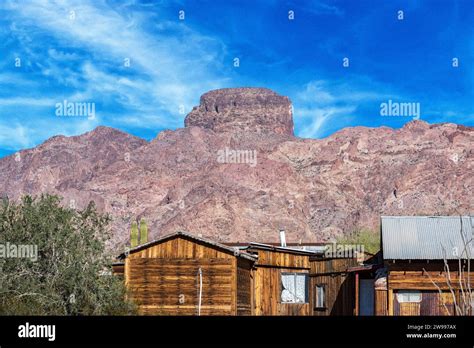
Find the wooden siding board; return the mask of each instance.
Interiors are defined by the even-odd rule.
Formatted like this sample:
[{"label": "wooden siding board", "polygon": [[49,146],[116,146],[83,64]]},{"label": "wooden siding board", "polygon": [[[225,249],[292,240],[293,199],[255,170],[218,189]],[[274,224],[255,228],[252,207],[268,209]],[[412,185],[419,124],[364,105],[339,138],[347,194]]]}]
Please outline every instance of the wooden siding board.
[{"label": "wooden siding board", "polygon": [[[420,271],[391,271],[388,276],[388,284],[391,289],[398,289],[431,290],[435,290],[438,288],[433,284],[433,280],[441,289],[445,290],[449,289],[445,273],[441,271],[430,271],[426,272]],[[451,283],[454,289],[459,288],[459,279],[458,274],[455,272],[451,274]],[[471,283],[474,283],[474,272],[471,272]]]},{"label": "wooden siding board", "polygon": [[309,256],[307,255],[292,254],[284,252],[273,251],[265,250],[258,250],[258,260],[257,262],[259,266],[269,266],[277,268],[310,268],[309,261]]},{"label": "wooden siding board", "polygon": [[[311,301],[311,313],[316,316],[335,315],[354,315],[356,308],[355,274],[346,272],[348,268],[358,265],[357,259],[349,258],[335,258],[329,259],[324,258],[320,259],[312,259],[310,262],[311,269],[310,273],[311,281],[310,280],[311,288],[310,293],[312,298]],[[326,309],[321,309],[314,308],[315,287],[319,284],[325,285],[326,291]]]},{"label": "wooden siding board", "polygon": [[335,258],[333,259],[319,259],[311,260],[310,263],[311,270],[311,274],[325,274],[346,272],[348,268],[359,265],[357,259],[351,258]]},{"label": "wooden siding board", "polygon": [[[444,292],[440,294],[438,291],[421,291],[421,302],[415,303],[399,303],[396,295],[397,291],[394,291],[393,303],[394,315],[398,315],[402,316],[406,315],[427,316],[433,316],[454,315],[454,301],[450,292]],[[446,309],[443,304],[446,304]]]},{"label": "wooden siding board", "polygon": [[252,265],[249,261],[239,259],[237,262],[237,278],[236,283],[237,291],[237,315],[252,315],[252,283],[251,279]]},{"label": "wooden siding board", "polygon": [[112,265],[112,271],[114,275],[120,276],[124,276],[125,266],[124,264],[119,264],[121,265]]},{"label": "wooden siding board", "polygon": [[[337,274],[312,276],[310,281],[312,298],[312,314],[316,316],[337,315],[353,315],[355,303],[354,294],[354,287],[355,287],[353,275],[341,273],[342,274]],[[326,305],[325,309],[314,308],[314,303],[315,289],[316,285],[325,285]]]},{"label": "wooden siding board", "polygon": [[140,250],[130,254],[128,258],[174,258],[196,259],[205,258],[224,258],[233,259],[235,256],[231,253],[218,250],[211,247],[201,242],[188,239],[183,236],[177,236],[176,238],[170,239],[154,245],[142,250]]},{"label": "wooden siding board", "polygon": [[389,288],[388,291],[388,314],[389,316],[393,316],[394,314],[394,310],[393,306],[394,298],[393,290]]},{"label": "wooden siding board", "polygon": [[375,293],[375,315],[378,316],[387,316],[388,314],[388,302],[387,304],[388,298],[388,291],[386,290],[377,290],[376,288]]},{"label": "wooden siding board", "polygon": [[[235,315],[237,310],[237,259],[234,255],[216,250],[204,245],[180,237],[154,245],[149,248],[141,250],[131,255],[125,261],[125,273],[126,285],[129,290],[129,294],[138,305],[139,313],[151,315],[196,315],[198,306],[199,279],[198,270],[202,268],[203,282],[201,315]],[[184,303],[180,303],[180,295],[184,296]],[[201,259],[195,256],[202,255]]]},{"label": "wooden siding board", "polygon": [[[281,272],[297,272],[308,273],[308,269],[280,268],[282,264],[289,262],[289,259],[285,260],[285,257],[278,255],[271,260],[275,267],[260,267],[257,265],[255,272],[255,289],[256,315],[269,315],[273,316],[280,315],[310,315],[310,303],[300,304],[288,304],[280,302],[281,280]],[[269,262],[270,257],[265,258],[265,262]],[[296,262],[296,258],[292,261]],[[301,265],[305,265],[305,263],[301,263]]]}]

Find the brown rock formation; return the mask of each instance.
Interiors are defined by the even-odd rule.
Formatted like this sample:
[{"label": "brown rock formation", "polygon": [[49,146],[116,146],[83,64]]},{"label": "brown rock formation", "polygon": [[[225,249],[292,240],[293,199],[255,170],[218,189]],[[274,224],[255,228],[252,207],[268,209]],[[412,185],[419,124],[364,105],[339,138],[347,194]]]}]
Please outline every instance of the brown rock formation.
[{"label": "brown rock formation", "polygon": [[[278,228],[285,227],[289,242],[306,241],[326,241],[360,227],[377,228],[380,215],[451,214],[473,214],[474,164],[474,128],[450,124],[430,124],[414,120],[401,129],[356,127],[344,129],[322,140],[293,138],[289,100],[265,89],[226,89],[207,93],[201,99],[201,104],[186,117],[186,128],[161,132],[151,143],[108,127],[100,127],[91,132],[75,137],[54,137],[37,147],[0,159],[0,193],[15,199],[23,194],[56,193],[64,197],[66,203],[81,207],[94,199],[100,209],[113,216],[114,247],[120,247],[128,242],[130,220],[142,217],[147,218],[151,238],[181,229],[222,241],[278,241]],[[234,155],[239,151],[251,151],[256,160],[254,166],[247,162],[245,156],[226,157],[224,161],[218,159],[226,151]]]},{"label": "brown rock formation", "polygon": [[214,90],[206,93],[201,97],[200,105],[194,108],[186,117],[185,122],[185,127],[196,126],[213,130],[217,132],[241,132],[273,133],[289,135],[293,135],[293,126],[291,102],[287,97],[281,96],[268,89],[262,88],[228,88],[224,89]]}]

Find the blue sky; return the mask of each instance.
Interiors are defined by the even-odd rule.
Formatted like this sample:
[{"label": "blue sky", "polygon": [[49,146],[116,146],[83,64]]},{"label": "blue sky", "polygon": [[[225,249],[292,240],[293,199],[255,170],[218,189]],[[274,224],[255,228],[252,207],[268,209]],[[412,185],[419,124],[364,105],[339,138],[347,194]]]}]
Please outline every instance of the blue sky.
[{"label": "blue sky", "polygon": [[[344,127],[360,125],[400,127],[413,118],[380,116],[380,104],[387,101],[420,103],[421,119],[431,123],[448,122],[474,126],[474,2],[470,0],[436,1],[323,0],[301,1],[99,1],[6,1],[0,3],[0,156],[37,145],[53,135],[78,135],[101,125],[111,126],[150,140],[161,130],[183,127],[184,116],[198,103],[201,94],[214,88],[248,86],[267,87],[290,97],[294,105],[295,133],[301,137],[323,138]],[[65,101],[95,103],[96,117],[57,117],[56,104]],[[349,58],[349,67],[343,67],[343,58]],[[453,58],[458,58],[459,66],[453,68]],[[289,20],[289,11],[293,11],[295,19]],[[234,66],[234,58],[239,58],[239,67]],[[184,21],[179,18],[180,10],[184,11]],[[403,20],[399,20],[399,11],[403,11]]]}]

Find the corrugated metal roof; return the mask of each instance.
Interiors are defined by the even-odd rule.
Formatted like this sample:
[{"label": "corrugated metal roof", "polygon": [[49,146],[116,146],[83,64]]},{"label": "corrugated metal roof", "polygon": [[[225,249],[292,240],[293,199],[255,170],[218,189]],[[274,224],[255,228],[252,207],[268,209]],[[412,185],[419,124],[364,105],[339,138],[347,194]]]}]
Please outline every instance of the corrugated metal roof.
[{"label": "corrugated metal roof", "polygon": [[[470,251],[470,257],[474,259],[474,242],[472,242],[473,234],[474,216],[381,216],[383,256],[385,260],[402,260],[415,259],[434,260],[466,258]],[[470,246],[470,250],[465,250],[463,238],[466,242],[471,241]]]}]

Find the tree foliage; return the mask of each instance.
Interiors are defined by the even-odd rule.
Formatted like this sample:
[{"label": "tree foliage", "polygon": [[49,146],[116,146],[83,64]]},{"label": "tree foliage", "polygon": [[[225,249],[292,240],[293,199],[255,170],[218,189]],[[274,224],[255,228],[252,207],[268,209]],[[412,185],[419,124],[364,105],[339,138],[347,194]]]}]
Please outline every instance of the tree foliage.
[{"label": "tree foliage", "polygon": [[37,247],[37,259],[4,257],[0,259],[0,315],[113,315],[134,313],[133,305],[125,301],[125,290],[122,280],[111,274],[112,258],[105,253],[105,242],[109,236],[107,227],[110,220],[108,216],[98,213],[92,201],[84,210],[69,209],[62,206],[60,197],[49,195],[43,195],[37,199],[26,195],[18,205],[5,198],[0,207],[0,245],[33,245]]},{"label": "tree foliage", "polygon": [[365,251],[373,254],[377,253],[380,249],[380,233],[372,231],[373,230],[361,228],[354,231],[348,235],[345,235],[338,239],[337,243],[344,244],[357,244],[364,245],[364,249]]}]

